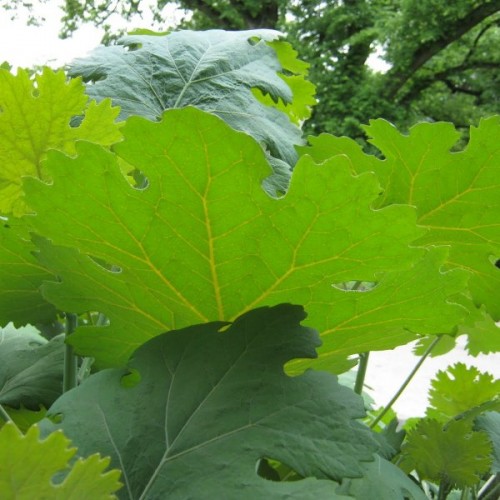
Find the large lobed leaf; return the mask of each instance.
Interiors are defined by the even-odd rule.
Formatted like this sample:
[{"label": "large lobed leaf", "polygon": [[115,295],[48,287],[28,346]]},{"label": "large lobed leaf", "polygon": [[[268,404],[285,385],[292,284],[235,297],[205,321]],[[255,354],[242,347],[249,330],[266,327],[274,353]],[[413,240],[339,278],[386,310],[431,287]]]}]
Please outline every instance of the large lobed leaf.
[{"label": "large lobed leaf", "polygon": [[[70,441],[59,431],[40,441],[38,426],[32,426],[24,436],[12,423],[8,423],[0,429],[0,490],[2,499],[7,500],[43,499],[60,500],[74,499],[89,500],[111,500],[117,497],[113,494],[121,487],[119,480],[120,474],[118,470],[105,471],[110,460],[94,454],[85,459],[79,459],[69,467],[69,461],[76,452],[76,448],[69,448]],[[66,478],[57,484],[54,480],[56,475],[62,471],[68,472]]]},{"label": "large lobed leaf", "polygon": [[[288,377],[283,371],[283,364],[296,357],[314,357],[319,338],[316,331],[299,325],[306,315],[300,306],[281,305],[250,311],[230,324],[219,322],[193,326],[161,335],[143,345],[135,352],[126,369],[108,369],[93,375],[77,388],[64,394],[51,408],[46,419],[41,424],[45,433],[62,428],[83,455],[96,451],[112,457],[112,464],[122,470],[125,486],[122,498],[169,499],[254,498],[336,498],[337,479],[360,476],[364,474],[364,462],[371,461],[378,446],[369,429],[356,421],[364,414],[362,398],[338,383],[336,377],[325,373],[310,371],[296,377]],[[258,477],[256,470],[257,461],[265,457],[280,461],[307,478],[301,481],[278,483]]]},{"label": "large lobed leaf", "polygon": [[[461,307],[448,303],[447,297],[462,290],[465,277],[459,273],[440,274],[443,251],[426,252],[408,246],[421,233],[414,224],[413,208],[397,205],[374,211],[371,206],[380,191],[373,174],[352,177],[347,162],[337,161],[318,166],[305,157],[296,167],[290,189],[283,199],[270,198],[261,187],[262,180],[270,170],[260,148],[250,137],[232,130],[220,119],[194,108],[166,111],[162,122],[156,123],[140,118],[130,118],[123,129],[125,140],[114,148],[118,156],[92,144],[78,143],[76,159],[54,152],[49,155],[46,166],[54,181],[50,186],[29,178],[24,185],[38,216],[29,218],[35,231],[53,242],[37,238],[41,261],[63,281],[43,285],[44,295],[62,310],[78,311],[100,311],[110,319],[110,327],[82,327],[69,339],[81,352],[94,356],[101,365],[120,365],[137,346],[162,331],[211,320],[232,320],[247,309],[289,301],[302,304],[310,311],[310,323],[332,337],[331,350],[338,327],[349,333],[343,339],[341,356],[371,348],[389,348],[414,338],[414,331],[439,332],[451,329],[464,313]],[[349,280],[382,281],[374,293],[349,294],[331,285]],[[134,189],[121,174],[118,159],[142,171],[148,180],[146,189]],[[433,314],[421,314],[420,306],[432,299]],[[383,275],[382,271],[409,270],[404,275]],[[391,305],[396,289],[403,298]]]},{"label": "large lobed leaf", "polygon": [[423,245],[442,245],[450,247],[448,266],[464,268],[473,274],[469,284],[472,297],[477,305],[484,304],[495,321],[500,320],[500,269],[494,265],[500,254],[500,116],[483,119],[477,128],[471,127],[470,141],[466,149],[460,152],[450,152],[460,135],[449,123],[423,123],[412,127],[408,135],[401,134],[390,124],[383,120],[375,120],[366,128],[370,141],[383,153],[383,160],[364,154],[358,144],[348,138],[338,138],[324,134],[316,138],[310,138],[311,147],[303,148],[301,152],[311,155],[319,162],[336,155],[345,155],[350,161],[354,172],[359,173],[367,171],[376,172],[384,190],[379,206],[397,203],[407,203],[416,207],[419,224],[426,227],[429,231],[416,242]]},{"label": "large lobed leaf", "polygon": [[[84,94],[84,87],[79,79],[68,80],[63,71],[55,72],[48,68],[44,68],[42,73],[31,79],[27,71],[18,69],[17,75],[12,75],[9,71],[0,68],[0,214],[11,214],[18,216],[29,210],[23,198],[22,183],[22,176],[32,176],[42,179],[49,179],[43,163],[47,149],[56,148],[69,153],[74,153],[74,142],[79,139],[88,140],[103,145],[110,145],[121,138],[118,127],[114,122],[119,110],[111,108],[109,100],[98,104],[94,102],[87,106],[88,97]],[[83,121],[78,127],[70,126],[72,119],[77,115],[84,115]]]},{"label": "large lobed leaf", "polygon": [[[273,106],[266,106],[253,95],[252,90],[257,89],[275,102],[292,103],[294,94],[285,80],[279,76],[282,66],[274,49],[267,42],[275,40],[280,34],[271,30],[259,30],[232,32],[217,30],[199,32],[187,31],[174,32],[163,36],[133,35],[122,38],[118,45],[98,48],[88,57],[76,60],[70,68],[70,75],[83,77],[87,84],[87,94],[99,101],[109,96],[121,109],[121,118],[137,115],[154,120],[160,119],[165,110],[192,105],[221,117],[234,128],[252,135],[275,159],[285,162],[290,168],[296,164],[297,156],[294,146],[302,142],[300,129],[290,121],[286,113],[290,113],[294,120],[307,116],[307,106],[312,103],[308,100],[282,112]],[[293,86],[306,85],[303,76],[305,69],[297,61],[291,50],[281,42],[274,42],[284,65],[299,75],[290,82]]]}]

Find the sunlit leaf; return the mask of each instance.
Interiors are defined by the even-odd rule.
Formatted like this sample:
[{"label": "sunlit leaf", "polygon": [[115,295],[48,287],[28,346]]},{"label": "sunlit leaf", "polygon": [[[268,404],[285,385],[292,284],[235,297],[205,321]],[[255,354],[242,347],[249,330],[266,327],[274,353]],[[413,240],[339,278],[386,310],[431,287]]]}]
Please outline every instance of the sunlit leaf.
[{"label": "sunlit leaf", "polygon": [[[77,144],[78,156],[71,159],[53,151],[45,164],[55,182],[49,185],[27,178],[25,188],[38,215],[29,219],[35,232],[51,240],[35,239],[41,250],[40,261],[61,278],[61,282],[43,285],[44,296],[64,311],[100,311],[110,319],[110,326],[81,328],[69,339],[80,351],[96,357],[101,364],[122,364],[139,344],[163,331],[209,320],[229,320],[254,307],[285,302],[303,304],[310,313],[310,322],[337,348],[333,338],[345,324],[349,341],[341,356],[368,349],[393,347],[412,338],[412,331],[434,332],[452,328],[464,311],[446,300],[465,287],[465,273],[440,274],[442,251],[428,252],[408,246],[421,233],[414,223],[413,208],[406,206],[393,206],[374,211],[371,206],[380,190],[372,173],[353,178],[343,161],[317,165],[305,157],[296,167],[289,192],[281,199],[270,198],[260,187],[270,170],[260,148],[250,137],[232,130],[220,119],[193,108],[167,111],[158,124],[141,118],[129,118],[123,130],[126,139],[114,147],[118,156],[147,176],[147,187],[135,190],[120,172],[116,155],[86,142]],[[351,295],[332,285],[352,280],[380,282],[379,290]],[[432,303],[433,315],[419,311],[419,304]],[[410,272],[400,275],[382,273],[410,268]],[[414,312],[404,305],[411,302]]]},{"label": "sunlit leaf", "polygon": [[500,254],[500,179],[498,166],[500,161],[500,116],[481,120],[478,127],[471,127],[470,142],[465,150],[460,152],[449,152],[460,136],[450,123],[421,123],[411,128],[409,135],[403,135],[392,125],[381,119],[372,121],[365,129],[372,143],[382,152],[384,159],[364,154],[359,145],[348,138],[337,138],[324,134],[316,138],[310,138],[311,148],[302,148],[301,153],[312,155],[318,162],[336,155],[346,155],[355,173],[370,171],[376,172],[381,182],[383,192],[378,206],[400,203],[407,203],[416,207],[419,223],[429,230],[417,243],[427,245],[443,245],[451,247],[448,261],[449,267],[460,267],[474,273],[470,282],[470,290],[476,305],[484,304],[494,320],[500,320],[500,269],[494,265]]},{"label": "sunlit leaf", "polygon": [[28,211],[23,197],[22,176],[32,176],[42,179],[49,179],[43,163],[47,150],[54,148],[70,153],[74,152],[74,142],[78,139],[90,140],[102,145],[109,145],[120,139],[119,131],[114,121],[118,113],[118,109],[112,109],[108,100],[99,104],[91,104],[80,127],[71,127],[71,121],[75,116],[84,114],[88,98],[84,92],[84,86],[78,79],[68,80],[64,72],[44,68],[43,73],[37,74],[32,81],[27,71],[19,69],[16,76],[4,69],[0,69],[0,213],[18,216]]},{"label": "sunlit leaf", "polygon": [[77,450],[69,447],[70,442],[60,431],[40,440],[38,426],[31,427],[25,436],[12,424],[8,423],[0,429],[0,489],[3,499],[9,500],[40,499],[44,498],[58,500],[65,500],[71,498],[110,500],[116,498],[114,494],[122,485],[118,482],[121,473],[117,470],[105,471],[109,463],[109,458],[101,458],[96,453],[85,459],[79,459],[72,464],[66,477],[61,483],[53,482],[54,478],[60,471],[68,471],[69,462]]},{"label": "sunlit leaf", "polygon": [[457,363],[445,371],[439,371],[431,383],[431,388],[429,394],[429,407],[427,410],[426,415],[444,422],[483,403],[500,396],[500,380],[495,380],[491,374],[482,372],[474,366],[468,367],[463,363]]}]

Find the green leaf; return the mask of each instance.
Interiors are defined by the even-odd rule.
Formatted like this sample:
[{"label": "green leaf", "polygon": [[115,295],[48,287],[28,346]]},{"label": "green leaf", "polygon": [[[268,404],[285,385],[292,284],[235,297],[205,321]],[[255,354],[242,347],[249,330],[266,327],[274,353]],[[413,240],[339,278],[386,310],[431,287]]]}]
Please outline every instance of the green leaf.
[{"label": "green leaf", "polygon": [[427,416],[437,419],[441,421],[446,421],[458,415],[482,404],[500,396],[500,380],[495,380],[491,374],[481,372],[474,366],[468,367],[462,363],[457,363],[445,371],[439,371],[431,382],[431,388],[429,392],[429,406],[426,412]]},{"label": "green leaf", "polygon": [[52,434],[43,440],[39,440],[39,430],[37,426],[31,427],[25,436],[12,424],[8,423],[0,429],[0,488],[3,500],[51,499],[57,500],[76,499],[110,499],[117,498],[112,494],[122,486],[118,480],[121,473],[117,470],[105,471],[109,463],[109,458],[101,458],[96,454],[84,459],[79,459],[73,463],[64,481],[58,484],[53,483],[54,476],[61,471],[67,471],[70,459],[76,453],[76,448],[69,448],[70,441],[60,431]]},{"label": "green leaf", "polygon": [[[456,340],[454,336],[450,335],[442,334],[440,337],[439,343],[433,348],[430,354],[430,357],[438,357],[442,355],[446,354],[453,350],[456,346]],[[435,336],[427,336],[419,339],[419,340],[415,345],[413,352],[416,356],[422,356],[432,344],[436,340]]]},{"label": "green leaf", "polygon": [[[335,358],[361,352],[390,349],[414,340],[418,334],[435,333],[451,329],[464,318],[465,310],[448,298],[465,288],[467,277],[463,272],[451,272],[445,273],[441,271],[448,251],[443,248],[437,248],[424,254],[423,258],[409,269],[397,272],[379,273],[380,280],[376,287],[367,292],[332,290],[330,296],[331,307],[325,308],[321,300],[313,295],[311,302],[308,306],[308,312],[322,328],[321,333],[324,344],[320,353],[319,360],[312,363],[315,368],[328,370],[329,365]],[[288,367],[292,372],[294,365],[292,362]],[[301,369],[305,363],[297,363]]]},{"label": "green leaf", "polygon": [[17,218],[9,222],[0,225],[0,325],[4,326],[10,322],[17,326],[29,324],[46,323],[54,320],[56,316],[56,308],[41,297],[39,289],[44,280],[53,280],[54,278],[38,261],[33,254],[35,249],[24,226]]},{"label": "green leaf", "polygon": [[19,216],[28,210],[23,199],[22,176],[33,176],[45,180],[49,178],[43,164],[47,149],[54,148],[70,153],[74,153],[74,142],[78,139],[93,141],[102,145],[109,145],[119,140],[120,136],[115,120],[118,110],[111,108],[109,100],[98,105],[94,103],[90,105],[81,125],[77,128],[69,125],[74,116],[83,114],[88,100],[84,93],[84,87],[79,78],[67,81],[63,71],[55,72],[48,68],[44,68],[42,74],[37,74],[32,81],[27,71],[19,70],[15,76],[5,69],[0,69],[0,213]]},{"label": "green leaf", "polygon": [[268,94],[264,94],[259,88],[253,88],[252,92],[260,101],[268,106],[272,106],[287,114],[291,121],[298,125],[311,116],[311,109],[317,103],[314,97],[315,91],[315,85],[307,79],[309,64],[302,61],[297,58],[298,53],[293,49],[292,45],[281,40],[274,40],[268,43],[275,51],[283,70],[287,74],[281,73],[279,75],[291,89],[293,96],[291,102],[284,102],[281,98],[276,101]]},{"label": "green leaf", "polygon": [[416,242],[423,245],[442,245],[450,247],[449,266],[463,268],[473,273],[470,283],[471,294],[477,306],[483,304],[496,321],[500,319],[500,269],[493,264],[500,255],[500,187],[498,172],[500,157],[500,116],[481,120],[478,128],[471,127],[470,142],[466,149],[460,152],[449,152],[460,135],[450,123],[421,123],[411,128],[409,136],[401,134],[390,124],[383,120],[374,120],[365,128],[373,144],[383,153],[384,161],[364,154],[359,146],[352,140],[325,135],[308,139],[313,147],[300,149],[302,154],[311,154],[318,162],[339,154],[348,156],[354,173],[372,171],[376,173],[384,189],[379,206],[401,203],[407,203],[416,207],[418,215],[418,223],[427,228],[428,232]]},{"label": "green leaf", "polygon": [[492,446],[485,432],[476,432],[472,430],[472,423],[467,420],[452,421],[444,427],[438,421],[431,419],[422,419],[408,434],[407,441],[403,446],[403,460],[400,466],[405,470],[410,470],[416,469],[421,479],[427,479],[438,483],[444,481],[460,488],[476,485],[484,474],[490,471]]},{"label": "green leaf", "polygon": [[469,308],[470,314],[466,321],[459,326],[457,336],[464,334],[467,336],[467,351],[473,356],[484,353],[484,354],[500,352],[500,329],[487,312],[484,307],[472,309]]},{"label": "green leaf", "polygon": [[[87,93],[94,99],[112,98],[113,103],[120,106],[122,119],[136,114],[153,120],[160,119],[165,109],[180,108],[192,105],[219,116],[235,129],[245,132],[254,137],[271,156],[285,162],[290,166],[296,165],[297,156],[294,146],[302,142],[300,130],[290,122],[286,114],[272,107],[264,105],[252,95],[252,89],[257,88],[276,102],[280,98],[285,104],[293,101],[292,91],[278,74],[282,69],[275,51],[266,43],[277,38],[281,34],[271,30],[261,30],[233,32],[218,30],[200,32],[182,31],[160,36],[137,35],[124,37],[114,46],[100,47],[93,51],[89,57],[75,61],[70,69],[71,76],[81,76],[87,83]],[[293,113],[301,114],[300,108],[293,108]],[[282,45],[277,45],[281,52],[286,52]]]},{"label": "green leaf", "polygon": [[493,456],[492,473],[496,473],[500,472],[500,412],[488,412],[477,417],[475,421],[475,429],[484,431],[489,437],[493,446]]},{"label": "green leaf", "polygon": [[[129,498],[288,498],[293,493],[299,498],[333,498],[337,484],[329,480],[363,475],[362,462],[373,460],[373,452],[378,448],[370,430],[355,420],[364,415],[362,399],[338,383],[336,377],[325,373],[310,371],[294,378],[283,373],[283,364],[294,357],[313,357],[320,340],[316,331],[299,325],[306,315],[300,306],[285,305],[250,311],[231,324],[220,322],[192,326],[183,330],[168,332],[149,341],[136,351],[125,369],[108,369],[93,375],[77,388],[64,394],[49,410],[49,418],[41,422],[44,433],[62,428],[83,455],[95,451],[111,456],[113,466],[121,467]],[[308,479],[296,482],[278,483],[260,478],[256,472],[257,462],[264,457],[284,463]]]},{"label": "green leaf", "polygon": [[48,341],[38,334],[30,331],[27,335],[26,329],[18,330],[11,328],[0,329],[0,403],[16,408],[23,406],[31,410],[38,410],[41,404],[47,407],[62,394],[62,385],[64,350],[62,336]]},{"label": "green leaf", "polygon": [[341,486],[339,491],[348,494],[358,500],[376,499],[391,500],[426,500],[427,498],[423,491],[407,476],[402,472],[400,468],[376,455],[375,461],[371,463],[363,465],[365,472],[363,478],[345,480]]},{"label": "green leaf", "polygon": [[[51,240],[36,239],[41,250],[40,261],[63,281],[43,285],[44,296],[63,311],[102,311],[110,320],[111,326],[80,328],[69,340],[80,352],[94,356],[101,364],[122,365],[137,346],[160,332],[210,320],[232,320],[244,311],[260,306],[286,302],[300,303],[311,311],[310,321],[322,331],[336,332],[329,320],[333,310],[347,322],[353,318],[335,308],[335,300],[347,294],[331,285],[350,280],[379,281],[382,272],[409,267],[427,252],[408,246],[420,233],[414,222],[413,208],[397,205],[374,211],[371,206],[380,190],[372,173],[353,178],[346,162],[338,161],[319,166],[306,157],[296,166],[289,192],[281,199],[270,198],[261,187],[262,180],[270,171],[260,148],[250,137],[234,131],[217,117],[193,108],[167,111],[159,124],[136,117],[129,119],[123,129],[125,140],[114,147],[119,157],[146,175],[148,182],[146,189],[134,189],[122,175],[116,156],[95,145],[81,142],[77,146],[78,156],[73,159],[52,151],[45,165],[54,180],[50,185],[26,178],[25,189],[38,216],[29,218],[35,232]],[[440,301],[447,291],[463,288],[463,277],[452,273],[441,277],[436,292],[423,283],[412,295],[404,289],[405,299],[429,300],[431,291],[436,313],[448,319],[462,313],[460,308]],[[377,332],[369,338],[376,343],[384,337],[386,325],[394,336],[393,318],[377,318]],[[342,355],[372,346],[365,338],[359,345],[352,330],[350,344]],[[440,255],[431,253],[423,268],[438,268]],[[415,319],[414,328],[427,324],[407,312],[400,325],[408,318]],[[400,342],[400,337],[380,342],[393,347]],[[405,275],[405,285],[415,286],[412,276]],[[368,298],[369,292],[359,295],[359,303]],[[414,277],[423,271],[419,266],[414,267]],[[407,340],[412,337],[403,331],[399,333]],[[439,327],[452,328],[445,320]],[[398,311],[399,303],[389,312]]]}]

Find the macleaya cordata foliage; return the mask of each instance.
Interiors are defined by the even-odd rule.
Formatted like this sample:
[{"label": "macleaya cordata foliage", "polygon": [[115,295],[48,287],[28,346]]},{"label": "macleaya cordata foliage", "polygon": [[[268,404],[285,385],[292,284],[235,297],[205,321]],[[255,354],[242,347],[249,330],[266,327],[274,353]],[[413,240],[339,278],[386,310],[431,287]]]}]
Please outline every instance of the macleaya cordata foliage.
[{"label": "macleaya cordata foliage", "polygon": [[[328,135],[304,139],[299,128],[314,103],[314,88],[307,80],[307,66],[275,31],[260,30],[244,32],[182,32],[153,36],[139,32],[76,62],[67,75],[47,69],[39,74],[0,72],[0,327],[0,407],[4,418],[13,420],[0,431],[0,441],[32,443],[31,460],[43,460],[47,452],[66,456],[67,436],[82,460],[61,474],[71,455],[31,480],[49,487],[53,476],[61,492],[85,468],[88,485],[99,485],[94,498],[113,498],[118,472],[123,486],[116,494],[125,499],[172,498],[367,498],[368,491],[388,499],[425,499],[425,492],[407,474],[417,470],[419,479],[436,483],[444,495],[456,488],[475,488],[487,474],[498,472],[500,445],[495,427],[500,409],[497,382],[458,365],[435,380],[429,411],[405,437],[395,430],[378,433],[359,420],[365,416],[362,398],[335,377],[355,365],[359,353],[393,348],[419,338],[424,347],[442,335],[467,335],[471,353],[499,351],[500,269],[495,265],[500,255],[499,117],[487,118],[474,128],[465,151],[449,152],[459,137],[451,124],[419,124],[404,136],[386,121],[374,120],[365,130],[381,155],[368,155],[352,140]],[[12,498],[28,498],[24,483],[11,480],[19,474],[4,447],[0,455],[0,485],[13,484]],[[467,394],[451,388],[453,381],[471,388]],[[77,371],[68,391],[68,380],[71,362]]]}]

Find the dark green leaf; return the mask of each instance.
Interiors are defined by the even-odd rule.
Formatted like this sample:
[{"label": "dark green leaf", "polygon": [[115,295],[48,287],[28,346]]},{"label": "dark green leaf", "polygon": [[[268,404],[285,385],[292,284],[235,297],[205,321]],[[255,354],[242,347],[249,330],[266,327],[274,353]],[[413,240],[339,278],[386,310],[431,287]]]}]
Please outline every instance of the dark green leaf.
[{"label": "dark green leaf", "polygon": [[54,306],[43,299],[39,290],[44,280],[53,280],[54,276],[47,271],[37,260],[34,255],[35,247],[29,239],[29,235],[18,219],[7,223],[0,224],[0,327],[12,322],[17,326],[29,324],[46,323],[56,318],[56,310]]},{"label": "dark green leaf", "polygon": [[99,101],[110,96],[114,104],[120,106],[122,119],[135,114],[154,120],[160,119],[165,110],[192,105],[219,116],[235,129],[246,132],[255,138],[271,156],[284,161],[292,168],[298,158],[294,146],[302,142],[299,128],[291,123],[286,114],[262,103],[252,94],[252,89],[258,89],[276,101],[280,99],[285,103],[291,103],[293,95],[290,88],[278,74],[282,67],[275,52],[266,42],[277,38],[280,33],[270,30],[262,30],[231,32],[214,30],[201,32],[182,31],[160,36],[135,35],[122,38],[118,45],[98,48],[89,57],[75,61],[70,70],[71,76],[82,76],[87,83],[87,94]]},{"label": "dark green leaf", "polygon": [[493,446],[493,457],[492,472],[496,473],[500,472],[500,412],[488,412],[482,415],[478,416],[475,422],[475,429],[484,431],[488,436]]},{"label": "dark green leaf", "polygon": [[377,456],[374,462],[363,465],[365,472],[363,478],[344,480],[339,491],[343,493],[347,493],[358,500],[366,500],[370,499],[385,500],[426,500],[427,498],[423,491],[407,476],[403,473],[401,469],[390,462],[378,456]]},{"label": "dark green leaf", "polygon": [[16,408],[23,406],[32,410],[38,410],[41,404],[47,407],[59,397],[62,391],[62,384],[64,349],[63,338],[58,337],[48,341],[36,333],[9,329],[0,329],[0,403]]},{"label": "dark green leaf", "polygon": [[[361,476],[364,472],[363,461],[372,461],[377,445],[368,428],[355,421],[364,414],[362,399],[350,390],[338,384],[336,377],[325,373],[310,371],[294,378],[284,374],[282,365],[294,357],[314,357],[320,339],[315,331],[299,325],[305,316],[301,306],[281,305],[271,308],[261,308],[248,312],[229,325],[221,322],[194,326],[158,336],[139,348],[128,363],[128,370],[108,369],[93,375],[79,387],[65,394],[50,408],[49,415],[62,421],[56,425],[47,419],[42,422],[45,433],[61,427],[83,455],[96,451],[111,456],[113,465],[122,469],[129,498],[209,499],[218,498],[287,498],[293,494],[303,499],[335,498],[336,483],[329,480]],[[265,457],[284,463],[309,480],[279,483],[261,478],[256,472],[257,462]],[[129,376],[132,372],[132,383],[124,383]]]}]

